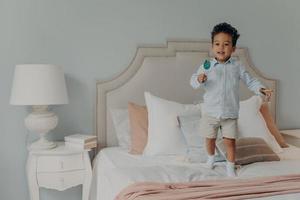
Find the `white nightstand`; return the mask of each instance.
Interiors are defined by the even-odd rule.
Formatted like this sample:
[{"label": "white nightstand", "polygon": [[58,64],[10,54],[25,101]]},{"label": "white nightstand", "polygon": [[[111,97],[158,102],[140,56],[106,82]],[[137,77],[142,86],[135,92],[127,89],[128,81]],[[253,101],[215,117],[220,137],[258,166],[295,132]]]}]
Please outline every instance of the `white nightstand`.
[{"label": "white nightstand", "polygon": [[88,150],[83,150],[66,147],[63,142],[60,142],[56,148],[48,150],[35,150],[29,151],[29,154],[27,162],[27,176],[29,187],[31,200],[39,200],[39,187],[50,189],[55,189],[61,191],[65,190],[72,187],[82,184],[82,200],[88,200],[92,174],[91,163],[89,155]]},{"label": "white nightstand", "polygon": [[300,129],[292,129],[290,130],[280,130],[280,131],[282,134],[284,138],[287,143],[295,146],[300,147]]}]

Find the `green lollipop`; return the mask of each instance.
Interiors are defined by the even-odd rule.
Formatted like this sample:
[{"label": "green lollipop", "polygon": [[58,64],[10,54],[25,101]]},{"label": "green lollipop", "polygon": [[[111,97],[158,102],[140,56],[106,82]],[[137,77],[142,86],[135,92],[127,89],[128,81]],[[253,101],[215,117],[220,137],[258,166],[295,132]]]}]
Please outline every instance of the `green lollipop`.
[{"label": "green lollipop", "polygon": [[204,69],[207,70],[210,68],[210,61],[206,60],[205,61],[203,65]]}]

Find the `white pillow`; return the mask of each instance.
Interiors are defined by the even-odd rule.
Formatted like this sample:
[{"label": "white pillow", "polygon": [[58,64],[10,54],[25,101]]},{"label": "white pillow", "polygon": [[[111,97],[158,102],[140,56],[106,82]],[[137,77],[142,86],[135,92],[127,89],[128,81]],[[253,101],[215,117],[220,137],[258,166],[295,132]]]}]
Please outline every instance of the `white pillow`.
[{"label": "white pillow", "polygon": [[124,148],[129,149],[130,145],[131,145],[130,138],[130,137],[129,118],[127,109],[120,109],[112,108],[114,109],[110,109],[110,111],[114,127],[118,142],[119,146]]},{"label": "white pillow", "polygon": [[261,106],[262,102],[262,100],[260,96],[253,96],[245,101],[241,101],[240,104],[239,117],[238,121],[239,137],[258,137],[263,138],[276,154],[282,152],[282,149],[276,141],[276,140],[267,127],[266,123],[265,123],[264,119],[259,110]]},{"label": "white pillow", "polygon": [[148,111],[148,140],[145,148],[143,154],[146,155],[176,155],[174,154],[185,155],[187,152],[187,146],[184,138],[180,131],[177,120],[177,116],[185,113],[191,111],[200,111],[200,105],[196,105],[190,104],[187,105],[178,103],[173,101],[162,99],[153,95],[148,92],[145,92],[145,98]]},{"label": "white pillow", "polygon": [[[207,153],[205,141],[205,137],[203,133],[201,133],[200,124],[201,116],[201,112],[200,112],[192,114],[178,116],[179,126],[182,133],[188,146],[188,151],[186,156],[189,161],[194,162],[205,162],[207,159]],[[224,157],[219,154],[217,148],[215,153],[216,155],[215,161],[225,161]]]}]

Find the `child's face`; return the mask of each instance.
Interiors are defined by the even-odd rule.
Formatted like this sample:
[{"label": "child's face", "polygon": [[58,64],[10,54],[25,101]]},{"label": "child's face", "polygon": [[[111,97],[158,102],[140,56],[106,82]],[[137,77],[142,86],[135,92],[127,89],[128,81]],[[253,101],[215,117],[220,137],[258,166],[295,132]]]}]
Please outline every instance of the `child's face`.
[{"label": "child's face", "polygon": [[222,32],[217,34],[214,37],[212,46],[212,50],[216,59],[220,62],[222,63],[228,60],[233,52],[235,51],[235,47],[233,47],[231,35]]}]

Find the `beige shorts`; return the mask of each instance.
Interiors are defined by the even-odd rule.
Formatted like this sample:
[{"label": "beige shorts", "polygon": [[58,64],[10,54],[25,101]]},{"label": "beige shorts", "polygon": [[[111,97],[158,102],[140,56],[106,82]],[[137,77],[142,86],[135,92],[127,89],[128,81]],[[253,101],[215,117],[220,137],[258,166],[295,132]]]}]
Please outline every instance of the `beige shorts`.
[{"label": "beige shorts", "polygon": [[218,119],[214,117],[209,116],[205,114],[204,114],[201,119],[200,126],[201,124],[201,131],[203,135],[207,138],[217,138],[218,131],[220,130],[221,134],[222,132],[222,137],[233,139],[236,139],[238,134],[237,125],[237,119]]}]

